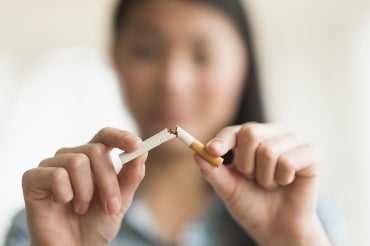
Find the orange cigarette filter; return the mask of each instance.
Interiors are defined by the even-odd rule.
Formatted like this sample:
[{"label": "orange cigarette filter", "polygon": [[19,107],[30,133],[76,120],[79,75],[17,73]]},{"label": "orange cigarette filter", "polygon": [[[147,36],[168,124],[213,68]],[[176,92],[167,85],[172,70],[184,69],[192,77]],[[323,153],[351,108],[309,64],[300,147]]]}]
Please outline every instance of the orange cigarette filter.
[{"label": "orange cigarette filter", "polygon": [[192,150],[204,159],[214,166],[219,167],[223,164],[224,159],[221,157],[212,155],[206,151],[205,145],[196,139],[190,134],[178,126],[176,129],[170,131],[175,132],[176,136],[192,149]]},{"label": "orange cigarette filter", "polygon": [[195,152],[214,166],[219,167],[223,164],[224,159],[221,157],[217,157],[210,154],[206,151],[205,146],[205,145],[197,140],[195,140],[189,147]]}]

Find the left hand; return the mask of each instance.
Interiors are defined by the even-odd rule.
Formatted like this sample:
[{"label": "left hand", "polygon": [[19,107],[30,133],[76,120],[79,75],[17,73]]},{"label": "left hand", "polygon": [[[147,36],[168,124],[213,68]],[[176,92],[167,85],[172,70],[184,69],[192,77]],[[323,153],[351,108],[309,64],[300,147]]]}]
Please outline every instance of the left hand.
[{"label": "left hand", "polygon": [[210,183],[226,205],[231,215],[254,239],[260,245],[326,245],[330,244],[316,213],[318,175],[319,165],[319,154],[314,147],[302,141],[295,135],[275,125],[251,123],[238,126],[233,126],[222,129],[206,146],[208,152],[216,156],[222,156],[232,148],[234,152],[234,159],[231,166],[214,167],[195,154],[195,159],[201,171],[202,176]]}]

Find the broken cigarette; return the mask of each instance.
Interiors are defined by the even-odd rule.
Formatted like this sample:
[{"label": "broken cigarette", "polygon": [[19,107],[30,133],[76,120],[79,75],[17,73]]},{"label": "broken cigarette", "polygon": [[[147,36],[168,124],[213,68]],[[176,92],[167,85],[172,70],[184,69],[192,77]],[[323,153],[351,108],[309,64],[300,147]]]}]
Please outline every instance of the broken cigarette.
[{"label": "broken cigarette", "polygon": [[190,134],[180,127],[178,125],[176,128],[170,129],[167,128],[149,138],[142,142],[142,144],[137,150],[130,152],[124,152],[119,155],[122,165],[140,156],[163,143],[168,141],[176,137],[179,139],[192,149],[193,151],[213,165],[217,167],[221,166],[224,161],[222,157],[217,157],[212,155],[207,152],[204,145]]},{"label": "broken cigarette", "polygon": [[193,150],[193,151],[206,160],[211,164],[217,167],[221,166],[224,160],[222,157],[217,157],[210,154],[206,151],[205,146],[204,144],[199,141],[190,134],[181,128],[182,127],[176,126],[178,127],[174,130],[173,130],[179,139],[181,140]]},{"label": "broken cigarette", "polygon": [[165,129],[160,132],[156,134],[142,142],[142,144],[137,150],[130,152],[124,152],[118,155],[121,161],[121,164],[124,164],[140,156],[163,143],[168,141],[176,137],[176,135],[172,133],[171,133],[169,129]]}]

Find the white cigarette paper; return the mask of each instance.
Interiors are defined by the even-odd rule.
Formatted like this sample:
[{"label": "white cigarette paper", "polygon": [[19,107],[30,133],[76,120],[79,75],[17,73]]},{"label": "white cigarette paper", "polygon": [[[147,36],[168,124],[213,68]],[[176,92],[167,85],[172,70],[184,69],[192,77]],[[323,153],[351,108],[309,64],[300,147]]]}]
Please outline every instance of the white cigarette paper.
[{"label": "white cigarette paper", "polygon": [[142,144],[137,150],[130,152],[124,152],[118,155],[121,161],[121,164],[124,164],[146,153],[165,142],[166,142],[176,137],[176,135],[170,132],[171,131],[167,128],[156,134],[142,142]]}]

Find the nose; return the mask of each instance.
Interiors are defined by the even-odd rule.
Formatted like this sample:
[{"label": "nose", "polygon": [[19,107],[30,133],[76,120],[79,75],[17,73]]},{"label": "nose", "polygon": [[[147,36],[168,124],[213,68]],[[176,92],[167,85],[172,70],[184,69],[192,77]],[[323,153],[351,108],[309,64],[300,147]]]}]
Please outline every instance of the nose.
[{"label": "nose", "polygon": [[165,60],[162,65],[161,78],[161,84],[162,88],[161,89],[173,95],[180,95],[192,89],[194,85],[196,77],[194,69],[189,61],[183,55],[179,54],[173,54],[169,56]]}]

